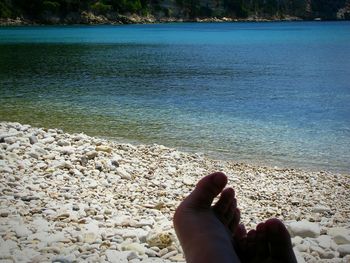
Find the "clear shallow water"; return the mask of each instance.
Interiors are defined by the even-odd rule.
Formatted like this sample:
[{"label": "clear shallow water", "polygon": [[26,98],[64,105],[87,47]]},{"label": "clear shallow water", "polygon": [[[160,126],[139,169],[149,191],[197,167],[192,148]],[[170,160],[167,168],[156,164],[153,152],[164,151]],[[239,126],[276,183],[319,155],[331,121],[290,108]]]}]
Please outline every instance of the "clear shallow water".
[{"label": "clear shallow water", "polygon": [[214,157],[262,164],[350,172],[350,59],[350,22],[299,22],[295,23],[259,23],[179,24],[111,26],[38,27],[0,27],[0,120],[18,121],[38,126],[59,127],[70,132],[79,132],[126,141],[145,143],[156,143],[187,150],[206,153]]}]

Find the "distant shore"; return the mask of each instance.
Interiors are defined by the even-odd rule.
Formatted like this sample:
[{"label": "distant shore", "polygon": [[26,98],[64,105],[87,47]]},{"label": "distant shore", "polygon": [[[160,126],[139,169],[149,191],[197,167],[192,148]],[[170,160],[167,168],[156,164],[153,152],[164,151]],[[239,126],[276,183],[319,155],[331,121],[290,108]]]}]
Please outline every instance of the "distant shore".
[{"label": "distant shore", "polygon": [[242,212],[242,221],[249,229],[255,227],[257,223],[272,217],[278,217],[285,222],[292,236],[293,246],[299,262],[350,262],[350,201],[348,197],[350,186],[350,175],[324,172],[307,172],[302,170],[261,167],[225,161],[217,161],[158,145],[139,145],[123,144],[81,134],[69,134],[57,129],[36,128],[18,123],[0,122],[0,186],[2,197],[0,209],[0,259],[19,261],[47,261],[74,262],[89,261],[122,262],[145,260],[149,262],[185,262],[172,225],[172,219],[175,209],[202,176],[215,171],[224,171],[229,179],[229,184],[235,188],[238,204]]},{"label": "distant shore", "polygon": [[[63,19],[61,18],[52,16],[48,17],[44,20],[32,20],[19,17],[15,19],[7,18],[0,18],[0,26],[17,26],[40,25],[106,25],[139,24],[169,23],[194,22],[214,23],[221,22],[261,22],[284,21],[304,21],[302,18],[290,16],[286,16],[282,18],[278,17],[273,17],[269,18],[252,16],[247,18],[241,19],[226,17],[189,18],[165,17],[156,17],[151,15],[147,16],[131,15],[115,15],[117,14],[107,16],[101,15],[95,15],[90,12],[83,12],[80,14],[76,14]],[[321,20],[320,18],[315,20]]]},{"label": "distant shore", "polygon": [[279,22],[302,21],[349,21],[342,19],[325,20],[321,18],[305,19],[293,16],[275,17],[265,17],[251,16],[247,18],[216,17],[194,18],[161,17],[156,17],[152,15],[146,16],[140,16],[135,14],[131,15],[111,15],[113,16],[95,15],[90,12],[83,12],[78,15],[69,16],[63,19],[55,16],[47,17],[46,20],[34,20],[18,17],[14,19],[12,18],[0,18],[0,26],[28,26],[51,25],[115,25],[138,24],[148,24],[171,23],[182,23],[186,22],[205,23],[239,22]]}]

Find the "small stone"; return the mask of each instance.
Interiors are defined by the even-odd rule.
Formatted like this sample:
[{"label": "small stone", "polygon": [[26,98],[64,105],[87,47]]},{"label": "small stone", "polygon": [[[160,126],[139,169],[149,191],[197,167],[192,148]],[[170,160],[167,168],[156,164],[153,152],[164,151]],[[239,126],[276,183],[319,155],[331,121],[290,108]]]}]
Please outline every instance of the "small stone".
[{"label": "small stone", "polygon": [[16,143],[9,145],[6,150],[9,152],[13,152],[12,151],[19,148],[20,146],[20,145],[17,141]]},{"label": "small stone", "polygon": [[160,252],[160,248],[159,248],[155,246],[149,248],[158,253]]},{"label": "small stone", "polygon": [[29,141],[31,145],[32,143],[32,145],[38,142],[38,140],[36,136],[33,135],[29,137]]},{"label": "small stone", "polygon": [[121,167],[118,167],[116,170],[119,176],[123,179],[130,180],[132,177],[129,173],[125,171],[126,170]]},{"label": "small stone", "polygon": [[7,210],[0,210],[0,216],[3,217],[8,217],[9,213]]},{"label": "small stone", "polygon": [[151,226],[156,222],[151,218],[149,219],[143,219],[136,223],[136,227]]},{"label": "small stone", "polygon": [[303,257],[299,251],[295,248],[293,248],[294,253],[296,257],[297,262],[300,263],[305,263],[304,257]]},{"label": "small stone", "polygon": [[84,175],[77,169],[72,169],[71,171],[70,169],[70,174],[72,174],[78,177],[82,177]]},{"label": "small stone", "polygon": [[56,211],[51,209],[44,209],[42,213],[43,213],[43,215],[51,217],[52,216],[56,215]]},{"label": "small stone", "polygon": [[17,244],[18,243],[12,240],[8,240],[4,241],[0,236],[0,253],[1,251],[0,257],[0,261],[3,258],[11,257],[11,251],[12,251],[18,248]]},{"label": "small stone", "polygon": [[82,156],[80,160],[80,162],[82,166],[86,166],[88,164],[88,160],[89,160],[86,156]]},{"label": "small stone", "polygon": [[155,257],[159,254],[157,252],[151,249],[147,249],[146,248],[145,253],[148,257]]},{"label": "small stone", "polygon": [[176,251],[171,251],[161,257],[164,259],[167,259],[171,257],[176,255],[178,252]]},{"label": "small stone", "polygon": [[109,249],[105,251],[106,259],[107,257],[108,262],[113,263],[128,263],[128,258],[129,252],[122,252],[114,250],[111,250]]},{"label": "small stone", "polygon": [[133,259],[137,259],[138,258],[137,254],[133,251],[132,251],[127,255],[127,259],[129,262],[133,260]]},{"label": "small stone", "polygon": [[183,255],[181,254],[177,254],[177,255],[170,257],[169,260],[177,262],[185,262],[185,259]]},{"label": "small stone", "polygon": [[315,251],[318,255],[320,255],[324,253],[324,250],[321,248],[317,246],[310,246],[310,250],[311,252]]},{"label": "small stone", "polygon": [[103,170],[103,167],[102,163],[98,162],[95,162],[95,169],[101,171]]},{"label": "small stone", "polygon": [[326,251],[321,252],[323,253],[319,253],[320,258],[323,259],[331,259],[336,257],[336,252],[328,250]]},{"label": "small stone", "polygon": [[121,244],[121,246],[122,250],[126,251],[127,250],[133,251],[137,253],[139,255],[143,255],[145,254],[145,250],[146,250],[144,246],[144,245],[137,243],[132,243],[128,244]]},{"label": "small stone", "polygon": [[6,166],[4,166],[0,165],[0,172],[5,173],[13,173],[13,171],[10,167]]},{"label": "small stone", "polygon": [[47,164],[43,162],[39,162],[38,164],[37,162],[36,168],[40,169],[44,169],[43,170],[47,168]]},{"label": "small stone", "polygon": [[100,221],[104,220],[104,215],[98,214],[100,215],[95,215],[93,218],[96,220]]},{"label": "small stone", "polygon": [[59,150],[60,153],[64,155],[70,155],[74,153],[76,149],[74,147],[70,146],[63,146],[65,147],[61,147]]},{"label": "small stone", "polygon": [[16,131],[14,131],[14,132],[2,134],[0,134],[0,143],[3,142],[5,142],[5,138],[10,137],[15,137],[20,135],[22,133],[20,133]]},{"label": "small stone", "polygon": [[38,200],[39,198],[38,196],[30,195],[25,195],[20,197],[22,201],[29,202],[33,200]]},{"label": "small stone", "polygon": [[56,143],[60,146],[70,146],[70,142],[65,140],[60,140]]},{"label": "small stone", "polygon": [[13,254],[15,258],[15,261],[13,262],[35,262],[32,260],[36,257],[40,256],[40,253],[32,248],[25,247],[20,250],[18,250],[15,252]]},{"label": "small stone", "polygon": [[87,135],[86,135],[82,133],[80,134],[76,134],[73,138],[74,141],[80,141],[85,139],[86,137],[87,139]]},{"label": "small stone", "polygon": [[172,238],[169,232],[152,232],[147,236],[146,241],[147,243],[150,247],[155,246],[162,249],[163,248],[165,248],[171,245],[172,243]]},{"label": "small stone", "polygon": [[318,224],[316,223],[312,223],[305,220],[301,220],[303,221],[293,222],[288,225],[288,227],[292,236],[299,236],[304,238],[306,237],[310,237],[314,238],[319,236],[320,234],[320,228]]},{"label": "small stone", "polygon": [[61,252],[59,248],[57,247],[52,246],[52,247],[50,246],[48,247],[47,247],[40,249],[40,252],[47,253],[60,254],[60,252]]},{"label": "small stone", "polygon": [[39,240],[43,243],[44,243],[48,245],[52,245],[53,243],[60,242],[66,240],[64,233],[60,232],[53,234],[46,232],[45,231],[45,227],[42,229],[37,229],[41,232],[38,232],[28,237],[28,240]]},{"label": "small stone", "polygon": [[316,205],[311,211],[315,213],[322,213],[331,211],[332,210],[328,207],[320,205]]},{"label": "small stone", "polygon": [[113,159],[112,158],[111,163],[112,165],[116,167],[119,167],[119,162],[117,160]]},{"label": "small stone", "polygon": [[184,177],[183,179],[183,183],[186,185],[190,186],[194,185],[194,181],[190,178],[188,177]]},{"label": "small stone", "polygon": [[100,151],[110,153],[112,152],[112,148],[108,147],[110,146],[98,145],[100,146],[96,146],[95,150],[98,151]]},{"label": "small stone", "polygon": [[339,245],[346,244],[350,244],[350,230],[345,228],[339,227],[334,227],[336,228],[332,228],[328,229],[327,234],[333,237],[334,242]]},{"label": "small stone", "polygon": [[299,244],[295,246],[296,249],[301,252],[308,252],[309,250],[309,246],[305,244]]},{"label": "small stone", "polygon": [[55,220],[63,220],[70,217],[70,213],[68,212],[62,212],[64,213],[59,213],[55,218]]},{"label": "small stone", "polygon": [[331,246],[332,240],[330,236],[326,235],[322,235],[317,238],[317,243],[318,241],[319,246],[326,249],[326,248],[330,248]]},{"label": "small stone", "polygon": [[95,151],[90,151],[85,154],[88,159],[93,159],[98,156],[98,153]]},{"label": "small stone", "polygon": [[291,204],[296,206],[300,204],[300,201],[296,199],[292,199],[290,202]]},{"label": "small stone", "polygon": [[160,210],[163,208],[164,208],[165,204],[162,202],[158,202],[157,204],[150,206],[155,209]]},{"label": "small stone", "polygon": [[[315,258],[319,258],[319,256],[317,252],[316,251],[312,251],[310,254],[311,256]],[[316,263],[316,262],[315,261],[315,263]]]},{"label": "small stone", "polygon": [[90,233],[84,233],[83,236],[83,242],[86,243],[91,244],[95,242],[97,238],[97,234],[96,236],[93,232],[88,232]]},{"label": "small stone", "polygon": [[53,137],[49,137],[44,139],[43,140],[42,138],[41,143],[46,144],[50,144],[54,142],[55,140],[55,138]]},{"label": "small stone", "polygon": [[161,258],[153,257],[149,257],[151,258],[146,258],[142,259],[142,263],[170,263],[170,261],[169,260],[165,260]]},{"label": "small stone", "polygon": [[50,165],[51,168],[56,169],[65,169],[65,168],[69,169],[73,168],[73,166],[70,162],[63,160],[54,160]]},{"label": "small stone", "polygon": [[339,245],[337,249],[337,250],[339,253],[341,257],[343,257],[347,255],[350,255],[350,245],[348,244],[344,244],[346,245]]},{"label": "small stone", "polygon": [[98,183],[94,180],[92,181],[91,181],[87,187],[91,189],[96,189],[98,187]]},{"label": "small stone", "polygon": [[112,211],[108,209],[105,209],[104,211],[104,215],[111,215],[112,213]]},{"label": "small stone", "polygon": [[76,257],[72,255],[71,256],[67,257],[69,256],[65,257],[58,257],[53,259],[51,263],[70,263],[77,260],[75,260],[76,258]]},{"label": "small stone", "polygon": [[36,144],[34,145],[33,145],[30,152],[29,153],[30,156],[36,159],[39,159],[40,156],[46,155],[49,153],[44,149],[43,148],[41,144],[39,145],[40,144]]},{"label": "small stone", "polygon": [[350,254],[347,255],[343,257],[343,262],[347,262],[346,263],[350,262]]},{"label": "small stone", "polygon": [[30,153],[29,151],[29,156],[36,159],[39,159],[40,155],[37,153],[33,151],[31,151]]},{"label": "small stone", "polygon": [[164,248],[159,251],[159,256],[161,257],[168,253],[169,252],[168,248]]},{"label": "small stone", "polygon": [[292,240],[293,245],[297,245],[302,243],[303,241],[303,239],[299,236],[295,236],[297,237],[293,237]]},{"label": "small stone", "polygon": [[33,230],[33,227],[36,231],[35,232],[45,231],[46,232],[50,230],[50,223],[46,220],[40,217],[34,219],[31,225]]},{"label": "small stone", "polygon": [[27,237],[27,236],[32,234],[32,233],[26,226],[22,225],[16,225],[14,229],[15,232],[17,237],[19,238],[23,237]]},{"label": "small stone", "polygon": [[6,137],[5,139],[4,137],[4,142],[8,144],[13,144],[19,139],[16,137]]},{"label": "small stone", "polygon": [[124,229],[122,232],[122,236],[124,240],[128,238],[130,238],[134,239],[136,237],[141,241],[139,242],[146,243],[146,236],[148,235],[148,231],[145,230],[141,228],[137,228],[135,229]]}]

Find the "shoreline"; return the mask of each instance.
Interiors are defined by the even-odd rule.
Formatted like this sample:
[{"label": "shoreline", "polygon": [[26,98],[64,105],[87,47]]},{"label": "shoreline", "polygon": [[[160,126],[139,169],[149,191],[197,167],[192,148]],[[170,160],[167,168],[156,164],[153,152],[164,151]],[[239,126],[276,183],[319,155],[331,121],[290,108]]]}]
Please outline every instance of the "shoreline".
[{"label": "shoreline", "polygon": [[236,162],[210,159],[197,154],[186,153],[160,145],[134,145],[93,137],[80,133],[70,134],[58,129],[37,128],[12,122],[0,122],[0,187],[2,195],[0,211],[0,259],[29,260],[45,261],[58,259],[70,262],[86,260],[105,260],[109,262],[138,262],[142,260],[152,262],[185,262],[172,225],[172,216],[178,204],[192,190],[199,178],[214,171],[223,171],[229,177],[229,184],[235,188],[239,206],[242,212],[242,221],[249,229],[255,227],[258,222],[276,216],[285,222],[292,236],[293,245],[300,262],[350,262],[350,201],[348,197],[350,186],[350,175],[327,172],[312,172],[295,169],[283,169],[250,165]]},{"label": "shoreline", "polygon": [[[60,127],[60,128],[53,127],[52,125],[37,126],[32,124],[25,124],[34,127],[40,127],[45,130],[52,129],[57,129],[62,130],[69,134],[73,134],[81,132],[87,135],[87,136],[112,142],[122,144],[130,144],[136,146],[140,146],[144,145],[148,146],[152,146],[154,145],[164,147],[188,154],[194,154],[199,156],[203,158],[209,159],[218,162],[227,162],[240,164],[246,166],[258,168],[259,167],[264,167],[265,169],[290,170],[308,173],[309,172],[313,173],[315,172],[330,173],[340,175],[350,175],[350,171],[343,169],[330,168],[320,167],[317,165],[300,165],[302,164],[296,165],[296,162],[291,163],[290,161],[282,160],[267,161],[260,159],[261,160],[251,159],[234,159],[229,155],[220,153],[222,152],[206,151],[201,148],[195,149],[190,147],[182,146],[171,145],[161,144],[150,142],[144,142],[140,140],[136,139],[122,138],[116,138],[107,136],[93,135],[89,134],[84,131],[66,131],[65,128]],[[0,120],[0,122],[7,123],[18,123],[18,121],[8,120]]]},{"label": "shoreline", "polygon": [[[325,165],[321,166],[317,163],[311,164],[299,162],[295,160],[294,161],[283,159],[273,159],[269,160],[249,158],[251,159],[237,158],[232,158],[231,154],[227,154],[211,150],[207,151],[202,148],[195,148],[187,147],[182,145],[160,144],[152,142],[143,141],[140,139],[134,139],[118,137],[96,135],[75,129],[71,130],[67,126],[58,128],[48,123],[41,125],[40,123],[31,123],[25,124],[35,127],[40,127],[43,129],[58,129],[63,130],[67,133],[71,134],[73,133],[82,132],[88,136],[117,143],[126,144],[130,144],[136,146],[145,145],[149,146],[156,145],[172,149],[189,154],[196,154],[204,158],[219,162],[226,162],[237,163],[248,166],[255,167],[263,167],[267,169],[289,170],[293,170],[308,173],[322,172],[343,175],[350,175],[350,171],[345,167]],[[6,119],[0,121],[4,123],[18,123],[22,120],[16,120]]]},{"label": "shoreline", "polygon": [[222,17],[188,18],[166,17],[156,17],[152,15],[146,16],[140,16],[135,14],[129,15],[116,15],[114,14],[110,16],[96,15],[90,12],[82,12],[81,14],[73,19],[62,19],[58,17],[51,17],[46,20],[34,20],[17,17],[16,19],[8,18],[0,18],[0,26],[41,26],[54,25],[58,26],[81,25],[115,25],[138,24],[152,24],[175,23],[204,23],[247,22],[292,22],[299,21],[303,22],[308,21],[348,21],[343,19],[328,20],[324,20],[320,18],[310,19],[305,19],[298,17],[289,16],[281,17],[262,17],[252,16],[244,19],[240,18]]}]

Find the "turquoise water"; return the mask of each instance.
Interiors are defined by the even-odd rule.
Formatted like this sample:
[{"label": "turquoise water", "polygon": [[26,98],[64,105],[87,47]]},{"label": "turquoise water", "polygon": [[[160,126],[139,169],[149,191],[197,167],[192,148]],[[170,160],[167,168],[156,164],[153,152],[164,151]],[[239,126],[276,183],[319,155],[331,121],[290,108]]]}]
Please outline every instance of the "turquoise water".
[{"label": "turquoise water", "polygon": [[297,22],[275,23],[243,23],[199,24],[195,23],[148,25],[96,26],[0,27],[0,120],[18,121],[38,126],[59,127],[68,132],[85,132],[92,135],[139,143],[156,143],[189,151],[201,152],[217,158],[271,165],[349,172],[350,146],[350,22]]}]

